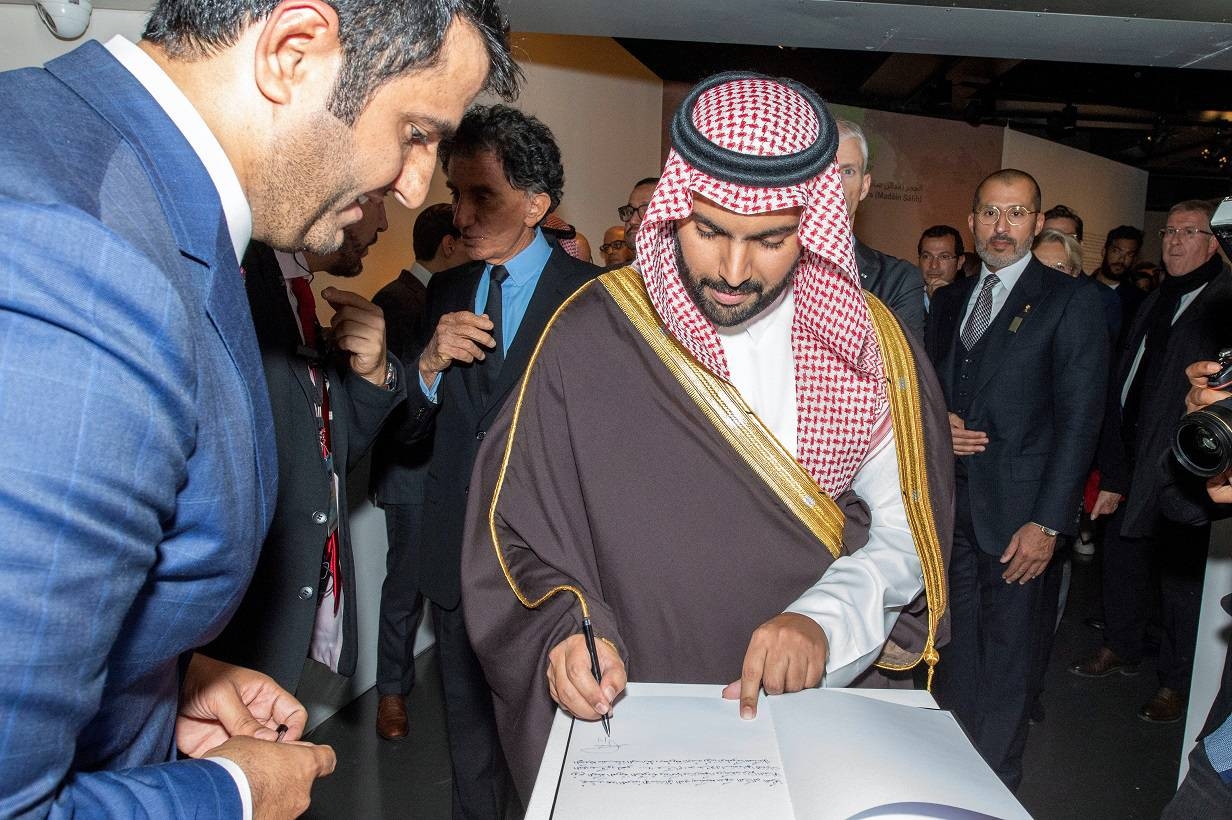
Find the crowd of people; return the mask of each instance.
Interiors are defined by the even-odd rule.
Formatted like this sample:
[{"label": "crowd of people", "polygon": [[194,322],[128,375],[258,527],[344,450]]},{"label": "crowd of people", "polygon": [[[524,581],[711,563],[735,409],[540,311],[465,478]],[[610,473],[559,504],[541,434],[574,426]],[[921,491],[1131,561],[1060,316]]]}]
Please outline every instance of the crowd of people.
[{"label": "crowd of people", "polygon": [[[1220,256],[1209,201],[1179,201],[1167,214],[1160,267],[1140,262],[1143,232],[1128,224],[1108,230],[1099,268],[1083,272],[1083,219],[1064,204],[1049,208],[1030,169],[992,169],[974,190],[966,226],[932,225],[918,237],[918,266],[865,245],[852,228],[873,181],[868,137],[801,83],[734,71],[700,81],[673,115],[665,167],[635,182],[597,248],[556,213],[565,194],[565,163],[549,126],[509,104],[472,105],[481,91],[512,99],[520,82],[499,8],[486,0],[438,0],[399,11],[348,0],[303,3],[157,2],[141,42],[90,43],[40,68],[0,75],[0,107],[14,126],[0,142],[0,208],[8,244],[0,254],[0,402],[5,418],[0,622],[11,634],[0,654],[0,816],[291,817],[306,810],[314,780],[334,770],[333,750],[301,740],[308,716],[295,695],[308,665],[354,675],[359,602],[380,595],[376,733],[393,743],[411,736],[415,630],[428,607],[438,643],[456,818],[507,818],[525,806],[556,707],[589,721],[615,714],[628,679],[721,683],[741,718],[755,717],[760,697],[820,686],[931,687],[1004,783],[1017,789],[1073,555],[1101,552],[1104,642],[1069,668],[1084,679],[1138,673],[1151,620],[1160,623],[1159,689],[1138,715],[1153,723],[1180,720],[1186,707],[1211,519],[1228,512],[1230,475],[1195,482],[1168,455],[1179,414],[1228,397],[1207,387],[1211,357],[1232,343],[1232,275]],[[423,209],[413,224],[414,263],[369,300],[343,286],[387,227],[385,197],[417,209],[439,167],[452,199]],[[389,544],[383,588],[366,590],[357,580],[345,477],[370,451]],[[1225,685],[1171,814],[1191,816],[1232,796],[1232,722]],[[312,276],[329,276],[330,327],[319,325]]]}]

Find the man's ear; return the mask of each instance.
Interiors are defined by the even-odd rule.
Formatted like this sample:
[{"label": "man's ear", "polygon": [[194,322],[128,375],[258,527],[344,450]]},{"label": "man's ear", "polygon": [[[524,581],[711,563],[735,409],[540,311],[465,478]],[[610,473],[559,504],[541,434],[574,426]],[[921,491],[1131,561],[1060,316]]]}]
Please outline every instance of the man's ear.
[{"label": "man's ear", "polygon": [[439,247],[439,253],[442,259],[448,260],[455,252],[457,245],[457,238],[448,234],[443,237]]},{"label": "man's ear", "polygon": [[867,196],[871,187],[871,173],[863,173],[863,176],[859,199],[862,202]]},{"label": "man's ear", "polygon": [[266,17],[256,44],[254,75],[257,86],[264,97],[273,103],[284,105],[292,102],[301,89],[307,88],[313,93],[320,94],[322,89],[332,89],[341,55],[338,33],[339,22],[336,11],[327,3],[320,0],[284,0]]},{"label": "man's ear", "polygon": [[528,205],[525,219],[525,223],[529,228],[539,224],[547,214],[551,204],[551,199],[549,195],[545,193],[528,194]]}]

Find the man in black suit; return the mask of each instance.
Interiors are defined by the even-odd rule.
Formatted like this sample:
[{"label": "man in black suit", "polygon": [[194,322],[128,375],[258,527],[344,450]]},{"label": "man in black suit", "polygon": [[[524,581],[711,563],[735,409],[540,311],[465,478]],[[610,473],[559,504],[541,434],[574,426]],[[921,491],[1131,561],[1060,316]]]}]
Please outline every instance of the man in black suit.
[{"label": "man in black suit", "polygon": [[442,162],[454,200],[454,222],[472,262],[434,276],[428,288],[428,327],[434,329],[418,359],[418,389],[410,388],[404,436],[412,440],[434,427],[433,454],[426,484],[420,574],[423,594],[432,602],[442,673],[453,776],[453,816],[484,819],[503,815],[514,798],[495,727],[491,693],[465,631],[460,594],[460,554],[470,476],[477,451],[503,403],[523,373],[544,326],[561,303],[600,269],[575,259],[543,238],[539,225],[562,199],[564,177],[559,150],[549,129],[540,121],[507,106],[475,107],[465,115],[455,136],[440,147]]},{"label": "man in black suit", "polygon": [[[922,337],[925,323],[925,305],[924,286],[919,270],[909,262],[871,248],[853,236],[855,255],[862,287],[875,295],[891,309],[902,323]],[[856,212],[860,204],[868,195],[872,183],[868,142],[860,126],[848,120],[837,120],[840,140],[836,160],[839,165],[846,207],[853,226]]]},{"label": "man in black suit", "polygon": [[982,264],[981,273],[934,292],[926,343],[949,406],[956,464],[955,534],[949,581],[953,622],[951,643],[938,670],[938,700],[955,711],[988,763],[1012,789],[1019,784],[1041,619],[1055,617],[1042,602],[1058,533],[1074,534],[1081,489],[1096,447],[1108,368],[1108,338],[1103,324],[1089,321],[1103,310],[1095,290],[1034,260],[1029,248],[1042,223],[1039,186],[1029,174],[1008,168],[991,175],[977,188],[969,223]]},{"label": "man in black suit", "polygon": [[1107,515],[1102,579],[1105,623],[1102,646],[1093,656],[1074,662],[1069,671],[1084,678],[1137,673],[1156,584],[1164,634],[1157,663],[1160,686],[1153,698],[1139,710],[1139,717],[1150,722],[1172,722],[1183,717],[1187,700],[1210,527],[1170,522],[1161,515],[1160,490],[1167,478],[1161,464],[1169,450],[1189,385],[1184,370],[1191,361],[1212,356],[1232,341],[1232,275],[1217,253],[1219,244],[1209,227],[1213,204],[1195,199],[1174,205],[1161,232],[1166,276],[1162,285],[1144,300],[1121,346],[1099,450],[1100,490],[1091,517]]},{"label": "man in black suit", "polygon": [[[432,443],[425,439],[410,445],[401,445],[392,434],[401,425],[406,405],[396,408],[388,423],[390,434],[385,435],[376,449],[372,481],[373,499],[384,510],[388,537],[387,572],[381,591],[376,681],[379,698],[376,721],[377,734],[388,740],[400,740],[410,733],[405,701],[415,684],[414,644],[423,602],[418,576],[418,546],[421,535],[424,486]],[[426,322],[427,287],[433,274],[454,266],[461,258],[460,234],[453,224],[453,206],[441,203],[427,207],[415,219],[412,236],[415,263],[374,295],[373,302],[384,311],[388,347],[401,361],[410,362],[417,357]]]},{"label": "man in black suit", "polygon": [[329,286],[321,295],[336,309],[328,342],[317,323],[310,271],[322,271],[344,278],[361,273],[363,255],[387,226],[381,193],[366,196],[363,220],[345,229],[343,247],[329,255],[277,252],[260,243],[251,243],[244,259],[245,284],[258,339],[273,412],[279,471],[277,507],[250,586],[229,625],[209,647],[214,656],[261,670],[294,692],[307,657],[346,677],[354,673],[357,654],[355,587],[344,477],[368,449],[389,412],[406,396],[399,363],[387,354],[381,310],[354,293]]}]

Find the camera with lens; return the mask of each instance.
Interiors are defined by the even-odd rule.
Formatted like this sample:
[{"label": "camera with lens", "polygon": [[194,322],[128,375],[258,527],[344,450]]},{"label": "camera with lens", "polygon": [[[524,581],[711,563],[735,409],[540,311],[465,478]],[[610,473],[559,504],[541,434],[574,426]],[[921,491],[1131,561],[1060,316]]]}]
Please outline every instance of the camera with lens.
[{"label": "camera with lens", "polygon": [[[1232,398],[1227,398],[1186,415],[1178,425],[1175,435],[1173,451],[1179,463],[1192,474],[1207,478],[1220,475],[1232,468]],[[1218,359],[1221,368],[1218,373],[1208,377],[1208,387],[1215,389],[1227,389],[1232,386],[1232,347],[1220,351]]]},{"label": "camera with lens", "polygon": [[[1186,415],[1179,424],[1175,433],[1173,452],[1179,463],[1192,474],[1206,478],[1221,475],[1232,468],[1232,398],[1228,398]],[[1222,201],[1211,220],[1211,228],[1226,255],[1232,258],[1232,196]],[[1225,348],[1218,353],[1219,372],[1208,377],[1207,386],[1214,389],[1232,390],[1232,348]]]}]

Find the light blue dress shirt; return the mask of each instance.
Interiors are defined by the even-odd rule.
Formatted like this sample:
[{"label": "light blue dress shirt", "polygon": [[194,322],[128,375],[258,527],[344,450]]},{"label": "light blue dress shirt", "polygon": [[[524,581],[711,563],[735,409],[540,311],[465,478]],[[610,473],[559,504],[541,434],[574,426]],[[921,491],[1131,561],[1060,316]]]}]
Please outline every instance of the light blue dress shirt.
[{"label": "light blue dress shirt", "polygon": [[[552,252],[552,246],[545,238],[540,229],[536,228],[534,237],[528,246],[503,264],[509,274],[502,286],[502,306],[503,328],[502,341],[503,353],[507,353],[525,315],[543,270]],[[473,309],[476,314],[484,314],[493,264],[487,263],[477,285]],[[440,377],[432,387],[425,384],[421,374],[419,381],[421,390],[430,401],[436,403]]]}]

